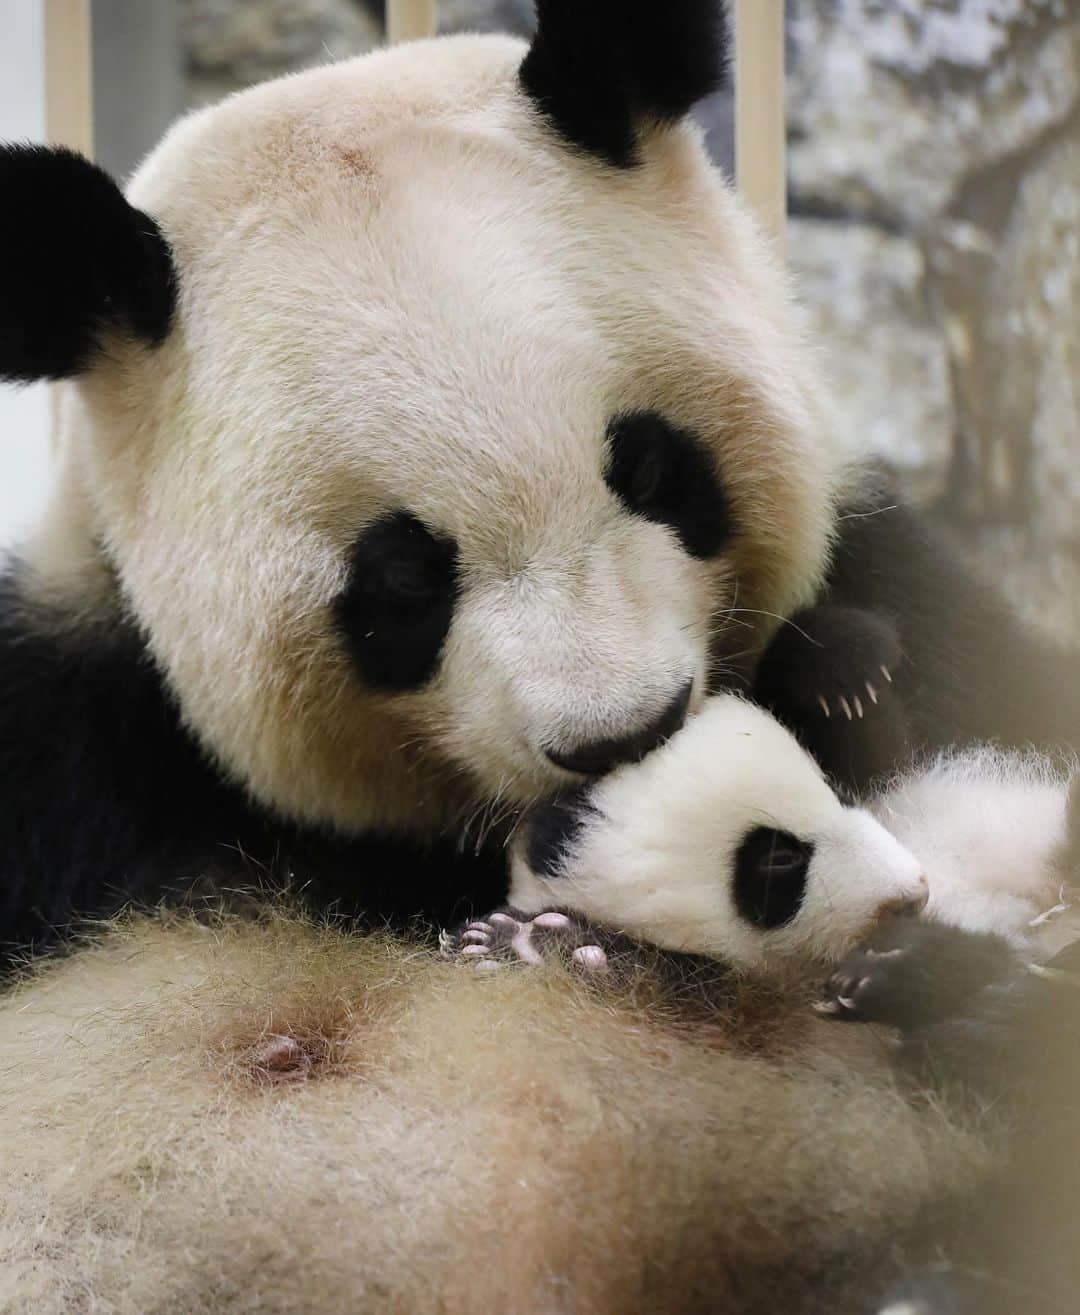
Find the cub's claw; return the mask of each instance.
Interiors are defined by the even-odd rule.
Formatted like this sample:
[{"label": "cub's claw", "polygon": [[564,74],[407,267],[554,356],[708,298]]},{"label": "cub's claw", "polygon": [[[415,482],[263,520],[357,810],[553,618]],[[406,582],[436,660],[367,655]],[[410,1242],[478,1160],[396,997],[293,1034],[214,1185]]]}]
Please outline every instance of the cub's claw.
[{"label": "cub's claw", "polygon": [[813,1006],[818,1015],[838,1021],[886,1023],[903,1028],[930,1024],[954,1016],[965,1009],[979,993],[1016,975],[1020,963],[1014,951],[1002,938],[908,918],[896,918],[869,943],[851,951],[825,983],[821,999]]}]

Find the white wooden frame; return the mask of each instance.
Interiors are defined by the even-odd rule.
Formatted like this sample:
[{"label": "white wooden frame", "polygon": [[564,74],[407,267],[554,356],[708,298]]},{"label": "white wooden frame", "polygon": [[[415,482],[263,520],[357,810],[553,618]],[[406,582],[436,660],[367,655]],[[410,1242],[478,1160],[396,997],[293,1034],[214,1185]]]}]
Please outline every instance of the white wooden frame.
[{"label": "white wooden frame", "polygon": [[735,32],[735,88],[736,176],[738,188],[775,244],[780,255],[784,255],[787,206],[784,0],[734,0]]},{"label": "white wooden frame", "polygon": [[68,145],[91,158],[94,152],[93,127],[91,0],[44,0],[46,120],[48,138],[51,143]]},{"label": "white wooden frame", "polygon": [[419,39],[435,35],[437,31],[437,21],[436,0],[387,0],[386,10],[387,40],[392,44],[403,41]]}]

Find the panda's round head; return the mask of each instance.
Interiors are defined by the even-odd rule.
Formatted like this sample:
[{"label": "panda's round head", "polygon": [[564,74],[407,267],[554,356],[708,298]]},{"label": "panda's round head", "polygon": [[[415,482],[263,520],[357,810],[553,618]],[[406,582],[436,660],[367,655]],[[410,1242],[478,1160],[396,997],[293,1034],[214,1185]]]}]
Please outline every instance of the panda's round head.
[{"label": "panda's round head", "polygon": [[[719,71],[712,0],[645,7],[544,0],[532,49],[510,39],[465,37],[408,45],[263,85],[183,120],[141,167],[124,199],[98,172],[64,153],[7,150],[0,161],[8,250],[21,252],[0,334],[0,374],[74,377],[65,387],[62,530],[24,552],[44,575],[78,575],[56,552],[93,554],[145,636],[190,726],[234,778],[279,812],[348,829],[379,823],[435,828],[478,800],[527,801],[643,753],[699,704],[715,666],[755,646],[762,617],[790,612],[816,587],[826,554],[835,470],[816,423],[812,376],[775,263],[683,116]],[[83,519],[82,548],[72,548],[76,504]]]},{"label": "panda's round head", "polygon": [[757,969],[786,958],[834,960],[887,916],[923,908],[928,886],[919,862],[866,811],[843,805],[795,739],[765,712],[733,695],[715,696],[674,738],[638,765],[624,767],[603,780],[531,810],[520,823],[511,850],[511,904],[528,914],[549,908],[569,909],[668,949],[711,956],[742,969]]}]

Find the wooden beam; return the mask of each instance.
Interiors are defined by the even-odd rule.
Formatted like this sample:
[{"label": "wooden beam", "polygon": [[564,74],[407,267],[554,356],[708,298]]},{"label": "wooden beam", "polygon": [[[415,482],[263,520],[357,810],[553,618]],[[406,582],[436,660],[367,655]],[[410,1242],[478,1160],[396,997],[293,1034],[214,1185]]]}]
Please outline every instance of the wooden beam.
[{"label": "wooden beam", "polygon": [[436,0],[387,0],[387,39],[390,44],[434,36],[437,31]]},{"label": "wooden beam", "polygon": [[94,149],[93,126],[91,0],[45,0],[45,59],[46,129],[49,142],[69,146],[92,158]]},{"label": "wooden beam", "polygon": [[738,188],[783,257],[785,246],[787,204],[784,0],[734,0],[735,23],[736,151],[736,177]]}]

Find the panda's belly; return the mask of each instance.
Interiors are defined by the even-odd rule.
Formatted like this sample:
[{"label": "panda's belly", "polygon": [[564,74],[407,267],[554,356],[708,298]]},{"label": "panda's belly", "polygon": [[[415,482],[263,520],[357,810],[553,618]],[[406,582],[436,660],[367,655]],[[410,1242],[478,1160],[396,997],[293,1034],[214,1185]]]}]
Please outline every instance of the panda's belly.
[{"label": "panda's belly", "polygon": [[[375,1312],[694,1311],[733,1301],[740,1311],[848,1309],[847,1299],[873,1282],[888,1248],[935,1191],[972,1173],[979,1148],[935,1109],[910,1107],[890,1082],[879,1037],[814,1021],[800,1007],[765,1050],[734,1049],[717,1021],[703,1030],[661,1007],[645,979],[624,995],[606,995],[557,969],[479,975],[384,939],[348,937],[284,919],[264,924],[141,923],[49,968],[0,1004],[0,1309],[207,1312]],[[854,1286],[825,1294],[821,1275],[835,1270]]]}]

